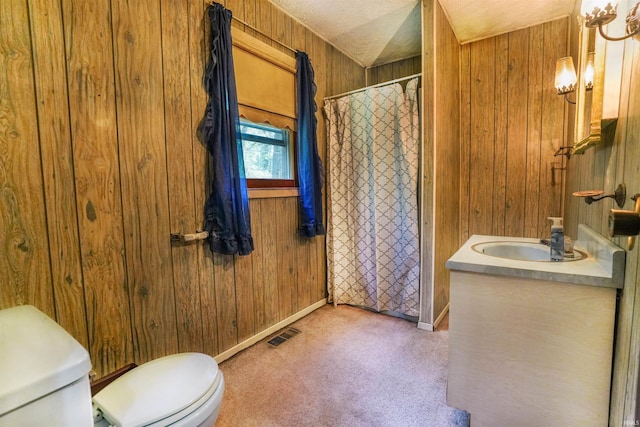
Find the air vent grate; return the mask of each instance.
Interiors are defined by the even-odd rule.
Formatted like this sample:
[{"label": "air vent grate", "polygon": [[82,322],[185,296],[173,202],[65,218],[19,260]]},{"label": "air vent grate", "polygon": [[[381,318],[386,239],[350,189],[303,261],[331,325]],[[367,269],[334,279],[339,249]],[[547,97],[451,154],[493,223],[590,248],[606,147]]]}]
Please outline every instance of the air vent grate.
[{"label": "air vent grate", "polygon": [[274,347],[276,347],[300,333],[300,331],[295,328],[291,327],[281,332],[276,336],[268,341],[268,344]]}]

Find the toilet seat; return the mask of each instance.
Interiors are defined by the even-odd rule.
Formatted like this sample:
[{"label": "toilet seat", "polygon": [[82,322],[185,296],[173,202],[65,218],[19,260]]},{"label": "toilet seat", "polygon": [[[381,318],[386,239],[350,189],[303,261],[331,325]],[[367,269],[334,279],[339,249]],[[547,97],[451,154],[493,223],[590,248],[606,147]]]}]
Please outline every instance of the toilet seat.
[{"label": "toilet seat", "polygon": [[157,359],[146,363],[123,375],[93,397],[94,406],[110,424],[121,427],[137,427],[159,425],[165,426],[175,423],[201,408],[212,404],[217,398],[216,391],[224,387],[223,377],[214,359],[207,355],[196,353],[181,353]]}]

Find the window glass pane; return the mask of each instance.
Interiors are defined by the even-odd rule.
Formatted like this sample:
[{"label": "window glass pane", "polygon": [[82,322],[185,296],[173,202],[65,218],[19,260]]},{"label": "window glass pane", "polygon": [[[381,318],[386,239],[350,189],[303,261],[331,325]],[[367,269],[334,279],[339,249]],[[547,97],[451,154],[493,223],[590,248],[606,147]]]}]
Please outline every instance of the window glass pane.
[{"label": "window glass pane", "polygon": [[266,124],[256,124],[242,118],[240,125],[246,178],[253,179],[292,179],[291,168],[290,132],[286,129],[282,129]]}]

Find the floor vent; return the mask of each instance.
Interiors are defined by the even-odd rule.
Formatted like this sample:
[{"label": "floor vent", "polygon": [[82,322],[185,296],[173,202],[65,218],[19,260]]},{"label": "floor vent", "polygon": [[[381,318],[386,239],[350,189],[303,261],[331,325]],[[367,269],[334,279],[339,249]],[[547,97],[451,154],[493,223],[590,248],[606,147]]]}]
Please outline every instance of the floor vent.
[{"label": "floor vent", "polygon": [[292,327],[283,331],[273,338],[268,341],[268,344],[274,347],[276,347],[283,343],[289,339],[300,333],[300,331]]}]

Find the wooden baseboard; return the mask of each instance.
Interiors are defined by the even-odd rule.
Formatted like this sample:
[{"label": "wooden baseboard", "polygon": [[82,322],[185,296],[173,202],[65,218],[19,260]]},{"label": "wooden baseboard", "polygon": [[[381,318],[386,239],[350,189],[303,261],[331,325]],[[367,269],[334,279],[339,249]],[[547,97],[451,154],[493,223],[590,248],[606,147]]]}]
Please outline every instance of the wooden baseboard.
[{"label": "wooden baseboard", "polygon": [[448,302],[447,304],[436,320],[434,322],[434,329],[438,327],[438,326],[447,314],[449,310],[450,305]]},{"label": "wooden baseboard", "polygon": [[215,359],[218,363],[228,359],[243,350],[253,345],[274,333],[296,321],[327,304],[327,299],[325,298],[300,311],[259,333],[216,356]]}]

